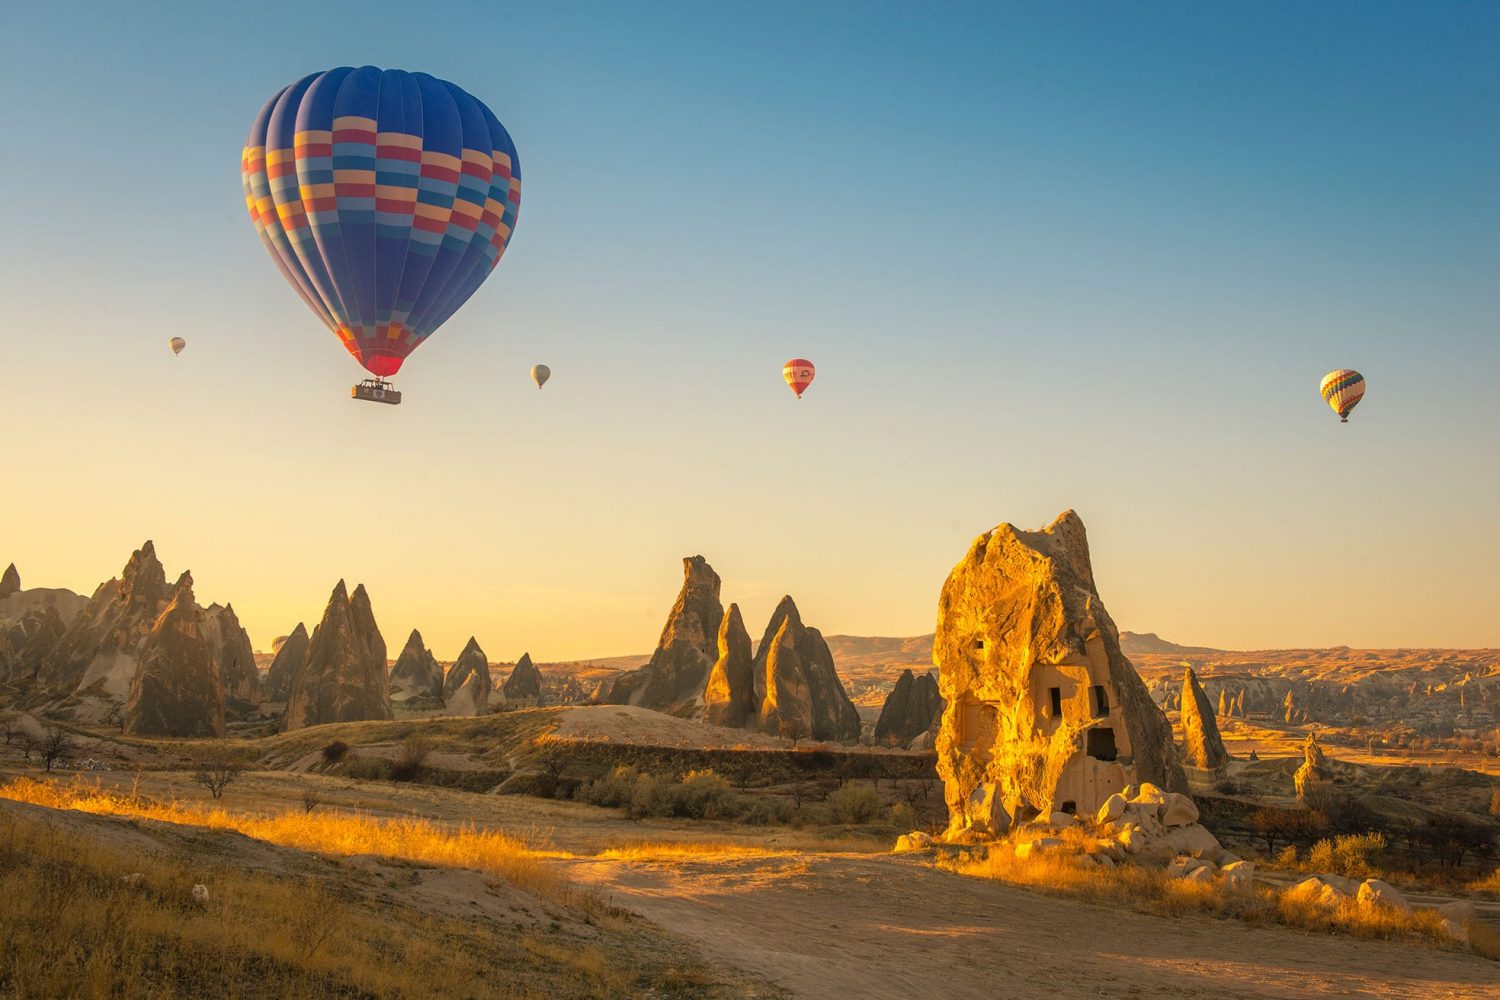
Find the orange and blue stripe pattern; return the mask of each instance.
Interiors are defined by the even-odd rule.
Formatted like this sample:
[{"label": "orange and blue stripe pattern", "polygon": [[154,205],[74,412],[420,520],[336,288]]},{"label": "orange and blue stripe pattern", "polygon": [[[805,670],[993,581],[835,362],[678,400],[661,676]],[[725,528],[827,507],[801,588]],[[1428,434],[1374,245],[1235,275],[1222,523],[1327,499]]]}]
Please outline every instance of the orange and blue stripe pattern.
[{"label": "orange and blue stripe pattern", "polygon": [[1359,372],[1347,369],[1340,369],[1329,373],[1321,381],[1320,390],[1322,397],[1338,415],[1342,422],[1347,422],[1348,415],[1363,397],[1365,390],[1365,379]]},{"label": "orange and blue stripe pattern", "polygon": [[341,67],[307,76],[278,92],[256,117],[242,154],[242,176],[247,207],[259,236],[281,272],[306,303],[368,371],[382,378],[396,373],[407,356],[468,300],[498,263],[515,229],[522,177],[514,142],[489,108],[453,84],[426,74],[367,67]]}]

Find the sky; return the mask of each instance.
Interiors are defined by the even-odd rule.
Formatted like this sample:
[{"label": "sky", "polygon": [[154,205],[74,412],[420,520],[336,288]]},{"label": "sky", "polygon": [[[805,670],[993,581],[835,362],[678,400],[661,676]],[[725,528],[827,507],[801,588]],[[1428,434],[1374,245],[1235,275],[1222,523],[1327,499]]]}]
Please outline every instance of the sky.
[{"label": "sky", "polygon": [[[1074,507],[1088,525],[1099,592],[1120,627],[1228,649],[1303,646],[1500,646],[1500,280],[1500,6],[1490,3],[756,4],[261,3],[15,4],[0,9],[0,85],[8,96],[0,168],[9,216],[1,237],[0,564],[14,559],[26,584],[90,591],[150,537],[171,576],[190,567],[200,601],[232,602],[258,648],[320,614],[337,579],[365,583],[389,645],[417,626],[440,658],[453,658],[472,633],[494,660],[577,658],[649,651],[681,581],[681,556],[706,555],[755,636],[784,592],[825,633],[908,635],[931,631],[942,581],[975,536],[1003,520],[1033,528]],[[254,234],[240,193],[239,150],[261,104],[304,73],[347,64],[426,71],[455,82],[491,106],[516,141],[525,177],[519,221],[505,259],[483,287],[401,370],[399,408],[349,400],[362,371],[284,282]],[[1369,394],[1343,426],[1316,391],[1325,371],[1363,371]],[[799,402],[780,379],[787,358],[812,358],[819,378]],[[554,371],[542,393],[527,378],[537,361]]]}]

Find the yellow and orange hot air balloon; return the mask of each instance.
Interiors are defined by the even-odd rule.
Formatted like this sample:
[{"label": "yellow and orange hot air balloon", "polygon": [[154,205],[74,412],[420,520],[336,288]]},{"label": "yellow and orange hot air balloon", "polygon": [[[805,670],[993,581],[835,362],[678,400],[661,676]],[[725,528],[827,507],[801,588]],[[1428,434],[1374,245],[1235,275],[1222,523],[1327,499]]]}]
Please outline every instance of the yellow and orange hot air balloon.
[{"label": "yellow and orange hot air balloon", "polygon": [[1322,379],[1320,390],[1322,397],[1338,415],[1342,422],[1346,422],[1349,414],[1362,398],[1365,392],[1365,379],[1359,372],[1348,369],[1341,369],[1330,372]]},{"label": "yellow and orange hot air balloon", "polygon": [[180,354],[186,345],[185,339],[181,337],[171,337],[168,342],[170,348],[175,355]]},{"label": "yellow and orange hot air balloon", "polygon": [[799,398],[815,378],[816,371],[813,363],[805,359],[796,358],[786,362],[783,369],[783,378]]}]

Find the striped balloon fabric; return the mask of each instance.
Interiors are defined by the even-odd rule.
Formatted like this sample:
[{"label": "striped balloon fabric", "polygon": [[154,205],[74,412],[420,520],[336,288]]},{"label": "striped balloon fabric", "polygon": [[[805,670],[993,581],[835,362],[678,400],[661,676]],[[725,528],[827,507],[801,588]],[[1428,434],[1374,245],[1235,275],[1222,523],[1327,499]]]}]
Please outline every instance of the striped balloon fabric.
[{"label": "striped balloon fabric", "polygon": [[783,369],[783,378],[799,398],[815,378],[815,368],[811,362],[805,359],[793,359],[786,362]]},{"label": "striped balloon fabric", "polygon": [[1363,376],[1355,370],[1341,369],[1328,373],[1322,380],[1320,390],[1322,397],[1339,416],[1342,422],[1347,422],[1348,415],[1363,397],[1365,390],[1365,381]]},{"label": "striped balloon fabric", "polygon": [[409,354],[470,298],[501,258],[515,228],[522,178],[515,146],[494,113],[457,86],[428,75],[367,67],[339,68],[306,76],[275,94],[255,119],[242,154],[242,176],[249,215],[275,263],[300,296],[366,369],[380,378],[394,374]]}]

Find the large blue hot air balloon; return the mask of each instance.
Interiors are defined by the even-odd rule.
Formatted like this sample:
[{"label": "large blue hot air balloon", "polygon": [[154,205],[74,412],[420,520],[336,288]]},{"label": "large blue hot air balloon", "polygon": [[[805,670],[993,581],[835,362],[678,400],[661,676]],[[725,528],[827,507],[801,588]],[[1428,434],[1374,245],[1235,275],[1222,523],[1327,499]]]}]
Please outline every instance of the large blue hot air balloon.
[{"label": "large blue hot air balloon", "polygon": [[510,136],[490,109],[457,86],[429,75],[367,67],[339,68],[306,76],[277,93],[262,109],[250,131],[241,161],[247,206],[260,237],[287,280],[358,361],[378,379],[395,374],[405,359],[470,297],[498,263],[515,228],[522,174]]}]

